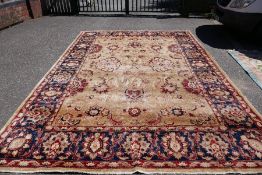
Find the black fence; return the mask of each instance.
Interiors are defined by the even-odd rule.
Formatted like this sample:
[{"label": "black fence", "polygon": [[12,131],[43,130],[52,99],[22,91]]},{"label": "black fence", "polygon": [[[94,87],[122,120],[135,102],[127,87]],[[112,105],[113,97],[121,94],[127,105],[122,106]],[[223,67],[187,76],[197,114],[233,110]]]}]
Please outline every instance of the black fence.
[{"label": "black fence", "polygon": [[78,0],[41,0],[41,3],[43,15],[74,15],[78,13],[79,13],[79,5]]},{"label": "black fence", "polygon": [[215,3],[215,0],[41,0],[44,15],[73,15],[82,14],[105,13],[118,13],[127,14],[141,12],[155,12],[176,13],[187,14],[191,12],[201,12],[203,13],[210,12],[210,10]]},{"label": "black fence", "polygon": [[79,3],[79,8],[80,6],[79,12],[123,12],[127,14],[131,12],[178,12],[178,11],[182,6],[182,0],[80,0]]}]

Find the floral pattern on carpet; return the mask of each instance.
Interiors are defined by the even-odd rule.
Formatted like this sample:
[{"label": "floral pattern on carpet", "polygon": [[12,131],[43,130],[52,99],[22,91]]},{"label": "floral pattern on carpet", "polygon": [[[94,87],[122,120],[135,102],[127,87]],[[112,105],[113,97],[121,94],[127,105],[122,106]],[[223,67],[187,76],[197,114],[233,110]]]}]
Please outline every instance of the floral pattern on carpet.
[{"label": "floral pattern on carpet", "polygon": [[2,131],[0,138],[0,171],[35,172],[66,171],[103,173],[114,172],[132,172],[136,171],[149,172],[258,172],[262,170],[262,136],[261,131],[262,123],[261,116],[234,87],[227,77],[194,38],[190,32],[184,31],[96,31],[91,32],[82,32],[48,73],[41,81],[17,111]]}]

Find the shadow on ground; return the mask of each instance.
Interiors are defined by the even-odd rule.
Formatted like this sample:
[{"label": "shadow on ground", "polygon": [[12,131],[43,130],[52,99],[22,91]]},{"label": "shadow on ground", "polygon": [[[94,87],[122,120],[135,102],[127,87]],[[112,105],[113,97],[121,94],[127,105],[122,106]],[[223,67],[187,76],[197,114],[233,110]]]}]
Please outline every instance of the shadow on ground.
[{"label": "shadow on ground", "polygon": [[210,46],[211,47],[221,49],[226,49],[245,50],[258,50],[262,51],[262,43],[258,41],[256,41],[252,34],[243,34],[225,27],[224,25],[203,25],[196,28],[196,34],[199,39],[204,43]]}]

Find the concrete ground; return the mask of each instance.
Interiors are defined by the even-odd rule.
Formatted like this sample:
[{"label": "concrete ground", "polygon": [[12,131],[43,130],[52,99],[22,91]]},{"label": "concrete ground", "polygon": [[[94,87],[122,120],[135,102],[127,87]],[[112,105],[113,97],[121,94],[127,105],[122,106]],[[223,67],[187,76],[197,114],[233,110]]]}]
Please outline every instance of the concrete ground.
[{"label": "concrete ground", "polygon": [[27,21],[4,30],[0,31],[0,127],[2,128],[20,104],[27,96],[37,83],[51,67],[68,46],[81,31],[88,30],[191,30],[192,32],[204,46],[207,51],[212,55],[234,83],[257,109],[262,114],[262,91],[236,62],[227,54],[226,49],[259,49],[257,46],[238,37],[233,36],[220,24],[213,20],[197,18],[178,18],[155,16],[145,17],[103,17],[73,16],[71,17],[44,17],[37,19]]}]

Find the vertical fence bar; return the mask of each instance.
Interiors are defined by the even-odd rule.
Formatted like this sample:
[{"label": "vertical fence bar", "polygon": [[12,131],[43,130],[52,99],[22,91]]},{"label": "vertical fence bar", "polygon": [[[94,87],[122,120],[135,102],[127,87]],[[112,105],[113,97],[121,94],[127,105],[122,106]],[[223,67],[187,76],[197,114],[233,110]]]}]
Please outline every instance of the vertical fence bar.
[{"label": "vertical fence bar", "polygon": [[50,0],[50,7],[52,10],[52,14],[55,14],[56,12],[56,7],[55,9],[54,1],[52,1]]},{"label": "vertical fence bar", "polygon": [[[70,12],[70,6],[68,0],[64,0],[65,2],[65,8],[67,13],[69,14]],[[78,8],[78,10],[79,10],[79,9]]]},{"label": "vertical fence bar", "polygon": [[181,13],[183,17],[188,17],[189,15],[188,9],[187,0],[182,0],[182,12]]},{"label": "vertical fence bar", "polygon": [[[77,0],[77,9],[79,13],[80,11],[80,0]],[[70,4],[68,4],[68,7],[70,7]]]},{"label": "vertical fence bar", "polygon": [[152,5],[152,11],[155,11],[155,0],[153,0]]},{"label": "vertical fence bar", "polygon": [[56,3],[57,7],[57,11],[58,15],[61,14],[63,13],[61,13],[60,4],[60,0],[57,0]]},{"label": "vertical fence bar", "polygon": [[78,13],[78,8],[77,1],[75,0],[70,0],[71,12],[72,15],[74,15]]},{"label": "vertical fence bar", "polygon": [[[93,11],[92,6],[92,1],[90,0],[86,0],[87,2],[86,6],[88,9],[88,11],[92,12]],[[87,4],[88,4],[88,5],[87,6]]]},{"label": "vertical fence bar", "polygon": [[174,1],[173,1],[171,5],[171,10],[169,11],[173,12],[177,10],[178,6],[179,5],[176,5]]},{"label": "vertical fence bar", "polygon": [[83,9],[87,8],[86,9],[86,11],[90,11],[90,6],[88,2],[88,0],[85,0],[83,3]]},{"label": "vertical fence bar", "polygon": [[57,15],[61,14],[61,12],[59,8],[60,8],[59,5],[59,0],[56,1],[57,14]]},{"label": "vertical fence bar", "polygon": [[126,15],[129,15],[129,0],[125,0],[125,9]]},{"label": "vertical fence bar", "polygon": [[66,15],[67,13],[68,15],[66,7],[65,4],[66,6],[66,1],[64,0],[60,0],[62,1],[61,6],[63,10],[63,11]]},{"label": "vertical fence bar", "polygon": [[94,11],[96,11],[96,1],[95,0],[91,1],[94,3]]},{"label": "vertical fence bar", "polygon": [[149,11],[149,4],[150,0],[147,0],[147,11]]},{"label": "vertical fence bar", "polygon": [[51,11],[52,15],[53,14],[55,13],[55,9],[53,4],[53,0],[49,0],[49,7]]},{"label": "vertical fence bar", "polygon": [[57,14],[55,13],[57,12],[54,0],[49,2],[51,3],[50,4],[53,11],[53,14]]},{"label": "vertical fence bar", "polygon": [[103,0],[99,1],[101,2],[101,8],[103,12],[104,10]]},{"label": "vertical fence bar", "polygon": [[[91,9],[90,9],[90,3],[88,2],[88,0],[83,1],[83,9],[85,9],[86,8],[86,11],[91,11]],[[85,11],[85,10],[82,10]],[[91,1],[90,1],[91,2]]]},{"label": "vertical fence bar", "polygon": [[[79,0],[79,11],[83,12],[84,11],[83,6],[83,0]],[[69,5],[70,5],[70,4],[69,3]],[[71,6],[70,7],[71,9]]]},{"label": "vertical fence bar", "polygon": [[53,0],[51,1],[50,2],[50,8],[52,8],[53,12],[54,15],[56,12],[56,8],[54,0]]},{"label": "vertical fence bar", "polygon": [[56,0],[53,1],[55,9],[55,14],[57,15],[59,11],[58,9],[57,2]]},{"label": "vertical fence bar", "polygon": [[48,15],[47,5],[47,1],[45,0],[41,0],[42,10],[43,15]]},{"label": "vertical fence bar", "polygon": [[106,12],[108,8],[107,7],[107,2],[106,4],[107,0],[104,0],[105,4],[105,10]]},{"label": "vertical fence bar", "polygon": [[100,11],[100,7],[99,0],[97,0],[97,7],[98,11]]},{"label": "vertical fence bar", "polygon": [[161,13],[163,10],[163,5],[164,5],[162,0],[160,0],[161,7],[160,5],[161,8],[160,9]]},{"label": "vertical fence bar", "polygon": [[[79,0],[79,11],[83,11],[82,7],[83,5],[83,0]],[[71,7],[71,3],[70,6],[71,10],[72,8]]]},{"label": "vertical fence bar", "polygon": [[61,0],[61,8],[63,13],[66,14],[67,14],[66,10],[64,6],[65,4],[64,0]]},{"label": "vertical fence bar", "polygon": [[62,0],[58,0],[57,4],[58,2],[59,12],[60,14],[64,14],[64,12],[62,6]]},{"label": "vertical fence bar", "polygon": [[92,12],[92,5],[90,0],[86,0],[86,2],[85,7],[88,9],[86,10]]},{"label": "vertical fence bar", "polygon": [[52,14],[50,4],[50,0],[46,0],[47,13],[50,14]]},{"label": "vertical fence bar", "polygon": [[64,8],[66,13],[69,14],[70,14],[70,6],[68,0],[64,0]]},{"label": "vertical fence bar", "polygon": [[60,6],[63,13],[66,14],[67,14],[64,8],[64,2],[65,4],[64,0],[61,0]]}]

